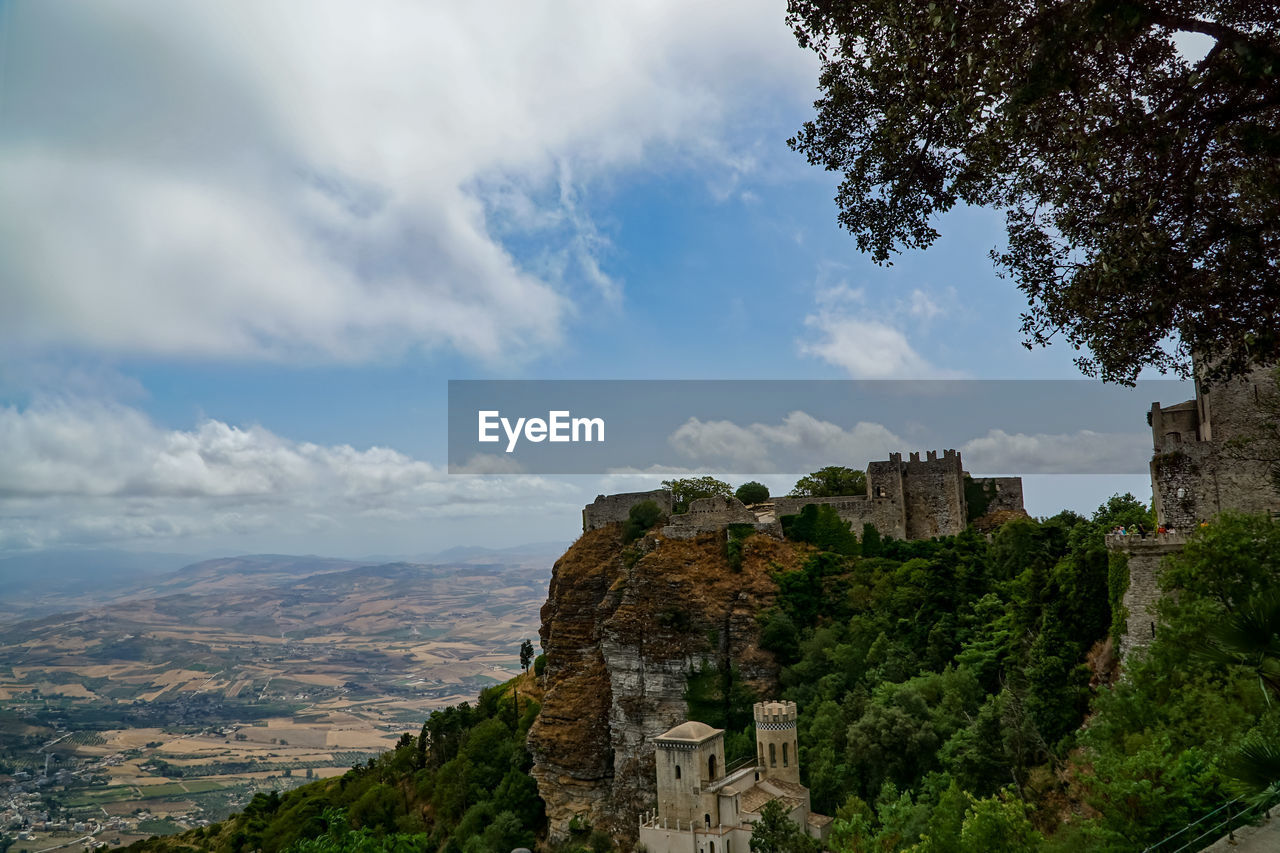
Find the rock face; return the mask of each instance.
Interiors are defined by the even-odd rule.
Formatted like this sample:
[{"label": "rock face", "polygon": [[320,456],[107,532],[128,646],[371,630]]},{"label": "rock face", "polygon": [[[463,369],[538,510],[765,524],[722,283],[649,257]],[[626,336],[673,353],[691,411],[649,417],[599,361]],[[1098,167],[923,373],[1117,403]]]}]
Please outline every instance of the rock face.
[{"label": "rock face", "polygon": [[638,815],[655,804],[652,738],[686,718],[686,675],[704,661],[736,666],[742,677],[763,692],[776,686],[777,668],[771,655],[758,647],[758,614],[772,604],[777,589],[770,572],[797,567],[807,548],[757,535],[747,542],[741,571],[732,571],[725,558],[723,533],[673,541],[652,535],[624,547],[618,523],[587,531],[556,564],[542,615],[541,637],[546,656],[546,692],[541,712],[528,737],[534,760],[533,774],[546,804],[552,840],[564,837],[574,816],[625,842],[635,840]]}]

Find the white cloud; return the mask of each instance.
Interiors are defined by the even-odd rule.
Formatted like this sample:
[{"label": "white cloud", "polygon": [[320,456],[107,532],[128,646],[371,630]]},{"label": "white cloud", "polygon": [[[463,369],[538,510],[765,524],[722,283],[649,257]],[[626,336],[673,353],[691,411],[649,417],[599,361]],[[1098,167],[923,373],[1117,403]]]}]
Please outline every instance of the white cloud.
[{"label": "white cloud", "polygon": [[[116,541],[197,539],[224,540],[245,534],[274,532],[284,536],[344,533],[355,539],[377,535],[378,525],[420,525],[433,520],[528,514],[529,504],[572,518],[582,499],[576,486],[537,476],[453,477],[431,464],[385,447],[359,448],[294,441],[257,426],[239,427],[209,419],[190,430],[161,429],[136,409],[108,404],[66,401],[29,408],[0,407],[0,518],[4,518],[0,549]],[[374,550],[372,542],[363,541],[365,551]]]},{"label": "white cloud", "polygon": [[992,429],[986,435],[969,440],[960,449],[966,469],[975,474],[995,474],[1012,472],[1022,474],[1142,474],[1150,455],[1150,435],[1142,433],[1100,433],[1085,429],[1072,433],[1046,434],[1008,433],[999,429]]},{"label": "white cloud", "polygon": [[805,318],[805,324],[812,332],[813,337],[800,341],[800,353],[819,358],[846,371],[852,378],[936,378],[945,376],[949,373],[934,367],[914,349],[903,332],[879,320],[855,317],[840,311],[823,309]]},{"label": "white cloud", "polygon": [[888,453],[901,448],[903,440],[881,424],[859,422],[849,428],[816,418],[806,412],[794,411],[787,415],[779,425],[755,423],[744,426],[726,420],[708,421],[690,418],[669,436],[668,441],[677,451],[697,465],[731,471],[747,472],[770,471],[800,471],[831,464],[844,464],[860,468],[869,460],[886,458]]},{"label": "white cloud", "polygon": [[[107,1],[86,8],[39,3],[4,6],[7,51],[0,128],[0,335],[19,348],[64,346],[142,354],[347,361],[391,357],[410,348],[452,348],[479,359],[517,356],[556,345],[581,300],[617,301],[621,284],[607,268],[608,237],[592,221],[581,194],[603,176],[673,158],[699,163],[730,189],[758,165],[750,144],[728,139],[730,124],[776,93],[801,94],[813,85],[814,59],[796,46],[773,3],[590,3],[425,4],[401,0],[361,3],[188,3]],[[549,225],[560,240],[563,264],[524,264],[504,246],[502,229],[535,229]]]},{"label": "white cloud", "polygon": [[936,367],[919,353],[892,318],[909,318],[913,324],[926,324],[944,311],[943,306],[937,297],[919,288],[913,289],[908,301],[898,300],[889,307],[871,304],[864,288],[850,286],[841,276],[847,270],[842,265],[828,262],[819,265],[814,311],[803,321],[809,331],[797,342],[801,354],[818,358],[847,372],[850,377],[862,379],[905,378],[957,378],[957,372]]},{"label": "white cloud", "polygon": [[922,290],[918,288],[913,290],[911,294],[909,312],[911,316],[927,321],[932,319],[942,313],[942,308],[936,298]]}]

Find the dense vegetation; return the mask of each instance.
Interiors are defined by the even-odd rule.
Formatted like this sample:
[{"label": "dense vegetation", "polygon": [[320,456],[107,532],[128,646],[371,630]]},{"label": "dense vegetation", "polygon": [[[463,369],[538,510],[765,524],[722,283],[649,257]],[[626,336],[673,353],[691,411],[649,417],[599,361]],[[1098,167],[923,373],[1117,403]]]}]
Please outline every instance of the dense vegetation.
[{"label": "dense vegetation", "polygon": [[[1123,559],[1106,552],[1103,535],[1117,526],[1152,525],[1148,507],[1126,495],[1113,498],[1088,519],[1069,512],[1041,521],[1023,518],[1007,522],[989,538],[973,530],[940,540],[905,542],[879,538],[869,526],[860,537],[817,508],[789,519],[790,532],[813,547],[799,570],[777,572],[777,605],[761,616],[761,642],[781,662],[781,693],[799,704],[802,771],[816,810],[835,815],[829,847],[838,853],[909,850],[918,853],[977,850],[1138,851],[1240,794],[1266,789],[1279,775],[1280,705],[1280,596],[1280,527],[1263,518],[1229,515],[1199,530],[1183,553],[1168,562],[1159,632],[1145,656],[1127,664],[1126,679],[1117,681],[1114,644],[1127,572]],[[136,845],[139,850],[207,849],[218,853],[429,850],[447,853],[503,853],[543,837],[546,822],[523,741],[539,707],[508,686],[486,690],[474,707],[466,704],[433,713],[417,737],[405,734],[397,748],[346,773],[284,794],[260,794],[236,817],[208,828]],[[750,706],[757,697],[728,660],[692,671],[686,694],[690,717],[725,729],[728,760],[754,754]],[[771,814],[752,846],[756,853],[813,853],[809,842]],[[563,847],[605,853],[614,841],[583,826]],[[730,565],[750,543],[746,530],[726,538]]]},{"label": "dense vegetation", "polygon": [[417,738],[406,732],[396,748],[334,779],[319,781],[285,793],[257,794],[242,813],[221,823],[176,836],[141,841],[130,848],[139,851],[206,850],[230,853],[249,851],[304,853],[357,850],[365,851],[438,850],[448,853],[507,853],[515,847],[532,847],[545,826],[544,806],[528,773],[532,761],[525,747],[525,736],[539,709],[538,703],[517,695],[510,684],[484,690],[473,707],[467,703],[432,713]]},{"label": "dense vegetation", "polygon": [[816,552],[800,570],[779,575],[779,606],[764,617],[763,642],[784,661],[784,696],[799,703],[802,764],[816,809],[836,815],[831,845],[836,851],[1141,850],[1239,793],[1240,746],[1275,743],[1280,717],[1271,711],[1257,671],[1275,671],[1246,657],[1215,664],[1204,648],[1222,619],[1280,578],[1280,528],[1263,519],[1229,516],[1204,529],[1166,572],[1167,597],[1159,633],[1148,654],[1115,685],[1111,632],[1126,575],[1122,558],[1108,558],[1102,536],[1117,524],[1151,523],[1145,506],[1128,496],[1113,498],[1089,519],[1067,512],[1041,522],[1025,519],[1005,524],[990,541],[973,532],[930,542],[878,542],[875,556]]}]

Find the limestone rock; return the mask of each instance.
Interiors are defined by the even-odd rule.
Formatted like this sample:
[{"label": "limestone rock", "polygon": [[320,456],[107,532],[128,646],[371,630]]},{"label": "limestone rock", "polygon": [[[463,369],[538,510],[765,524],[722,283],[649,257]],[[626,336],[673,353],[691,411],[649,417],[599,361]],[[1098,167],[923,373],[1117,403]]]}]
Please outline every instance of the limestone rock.
[{"label": "limestone rock", "polygon": [[546,692],[541,712],[529,734],[534,776],[547,807],[551,839],[564,838],[574,815],[624,841],[636,838],[638,814],[655,806],[652,738],[687,718],[684,694],[687,673],[704,661],[733,665],[762,692],[775,688],[778,668],[771,655],[758,647],[758,615],[772,604],[777,591],[771,572],[796,568],[809,548],[758,535],[747,542],[741,572],[732,571],[725,558],[723,533],[677,541],[656,537],[624,547],[618,523],[585,532],[556,564],[542,615],[541,637],[547,658]]}]

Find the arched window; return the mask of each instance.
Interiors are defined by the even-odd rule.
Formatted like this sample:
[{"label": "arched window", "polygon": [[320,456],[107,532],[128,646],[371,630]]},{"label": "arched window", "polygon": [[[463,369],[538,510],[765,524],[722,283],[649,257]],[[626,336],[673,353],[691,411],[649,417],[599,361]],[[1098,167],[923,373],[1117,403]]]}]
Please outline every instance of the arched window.
[{"label": "arched window", "polygon": [[788,753],[788,749],[789,745],[783,742],[782,749],[782,767],[789,767]]},{"label": "arched window", "polygon": [[715,853],[715,850],[714,841],[710,841],[709,844],[709,853]]},{"label": "arched window", "polygon": [[713,780],[717,778],[717,760],[716,755],[712,754],[708,759],[709,779]]},{"label": "arched window", "polygon": [[759,743],[760,760],[760,764],[764,766],[765,760],[765,748],[763,743]]},{"label": "arched window", "polygon": [[777,767],[775,744],[770,743],[769,746],[769,754],[770,766]]},{"label": "arched window", "polygon": [[711,818],[708,812],[707,814],[704,814],[704,820],[706,828],[710,829],[711,823]]},{"label": "arched window", "polygon": [[677,780],[681,778],[681,769],[678,764],[675,767],[675,777]]}]

